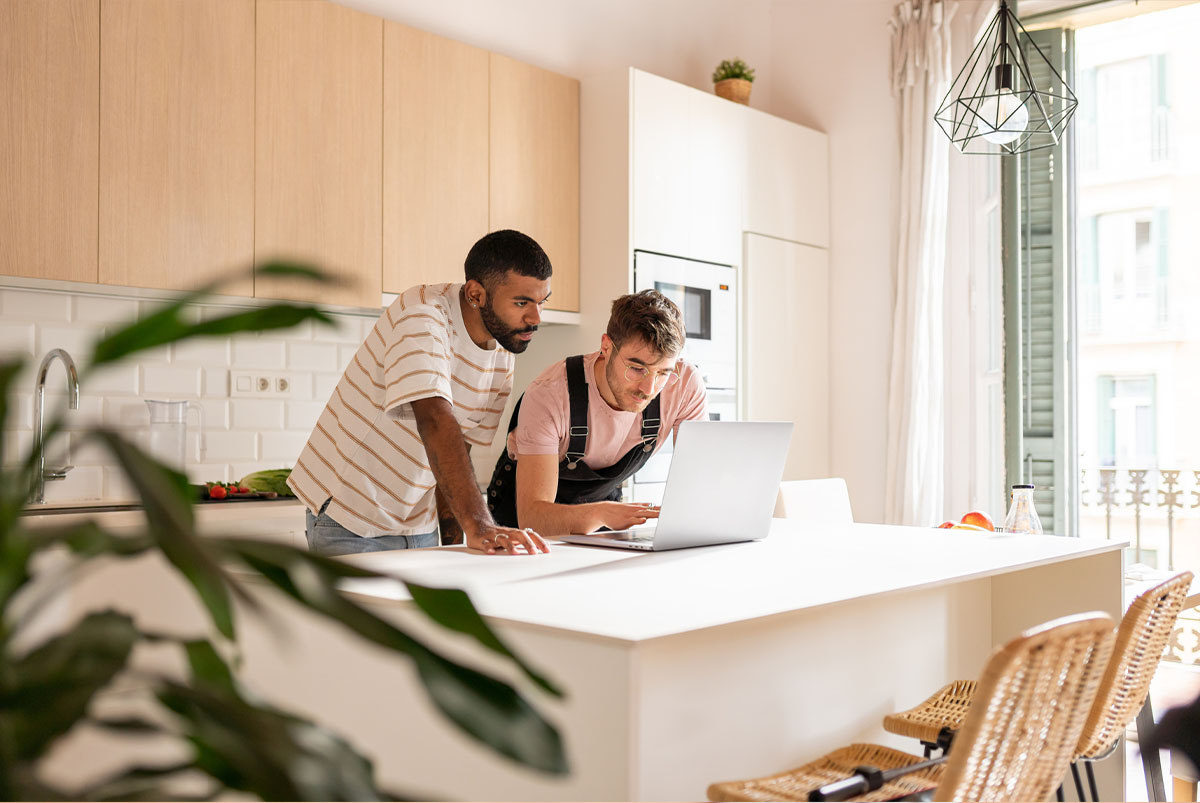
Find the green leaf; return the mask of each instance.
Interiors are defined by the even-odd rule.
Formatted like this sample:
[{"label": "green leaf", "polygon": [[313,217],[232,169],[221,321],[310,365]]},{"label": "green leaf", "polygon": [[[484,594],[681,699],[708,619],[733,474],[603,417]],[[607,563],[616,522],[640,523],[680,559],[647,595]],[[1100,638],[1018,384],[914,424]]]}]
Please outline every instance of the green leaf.
[{"label": "green leaf", "polygon": [[236,689],[231,670],[212,645],[208,641],[194,640],[185,642],[184,646],[192,672],[193,679],[196,684],[218,688],[233,694]]},{"label": "green leaf", "polygon": [[[222,279],[198,290],[184,294],[137,322],[133,322],[102,339],[95,345],[88,367],[89,372],[98,366],[111,363],[138,352],[197,336],[222,336],[242,332],[289,328],[309,319],[332,325],[329,315],[314,307],[281,303],[248,310],[201,322],[189,322],[183,318],[183,311],[191,304],[220,289],[226,280]],[[277,262],[265,264],[256,268],[258,275],[300,278],[320,283],[331,283],[331,279],[319,270],[302,264]]]},{"label": "green leaf", "polygon": [[1,745],[0,754],[29,761],[44,754],[51,744],[84,717],[95,694],[110,683],[125,666],[138,634],[130,617],[112,610],[88,615],[68,631],[50,639],[26,655],[16,659],[7,656],[8,666],[0,676],[0,739],[12,739],[12,744]]},{"label": "green leaf", "polygon": [[[0,459],[0,542],[15,522],[25,502],[25,497],[30,484],[28,478],[22,480],[22,474],[14,475],[4,469],[4,463]],[[11,407],[10,400],[10,392],[17,377],[24,366],[23,359],[0,361],[0,456],[6,455],[6,441],[10,428],[8,419]]]},{"label": "green leaf", "polygon": [[111,777],[89,785],[75,794],[76,799],[107,801],[141,800],[196,800],[211,799],[211,797],[181,797],[178,792],[165,783],[173,777],[192,770],[191,761],[164,766],[137,766],[125,769]]},{"label": "green leaf", "polygon": [[405,581],[406,586],[418,607],[436,622],[446,628],[472,637],[488,649],[512,660],[536,684],[552,695],[562,698],[563,692],[542,675],[534,670],[505,645],[476,610],[465,592],[459,589],[432,588]]},{"label": "green leaf", "polygon": [[227,690],[212,686],[187,687],[167,680],[159,692],[160,701],[179,716],[182,729],[195,750],[197,767],[227,788],[247,791],[265,800],[378,800],[384,798],[374,784],[372,763],[330,731],[270,707],[254,704]]},{"label": "green leaf", "polygon": [[148,523],[150,536],[154,538],[164,555],[190,582],[208,611],[211,618],[220,633],[232,640],[234,636],[233,610],[230,595],[231,581],[215,559],[211,556],[195,533],[194,516],[189,487],[186,476],[158,462],[113,431],[98,428],[95,434],[115,457],[140,496]]},{"label": "green leaf", "polygon": [[[223,549],[312,611],[330,618],[363,638],[414,659],[430,699],[439,710],[465,732],[501,754],[527,766],[550,773],[567,773],[568,766],[560,735],[512,686],[468,667],[457,665],[400,629],[349,600],[337,587],[346,567],[342,564],[282,545],[236,539],[219,539]],[[436,608],[443,597],[430,594],[425,601]],[[462,615],[449,615],[448,619],[464,624]],[[369,576],[358,570],[357,576]]]}]

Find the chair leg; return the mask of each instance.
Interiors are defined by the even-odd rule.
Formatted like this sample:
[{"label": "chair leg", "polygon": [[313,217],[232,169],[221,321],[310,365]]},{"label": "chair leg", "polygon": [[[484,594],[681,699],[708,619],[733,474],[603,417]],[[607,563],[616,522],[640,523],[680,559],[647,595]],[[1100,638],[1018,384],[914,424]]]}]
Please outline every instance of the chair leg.
[{"label": "chair leg", "polygon": [[1078,764],[1076,761],[1072,761],[1070,766],[1079,801],[1087,801],[1088,799],[1085,793],[1078,769]]},{"label": "chair leg", "polygon": [[1096,779],[1091,761],[1083,761],[1084,764],[1092,800],[1096,802],[1100,800]]},{"label": "chair leg", "polygon": [[[1153,750],[1140,752],[1146,781],[1147,792],[1149,799],[1153,803],[1160,803],[1166,800],[1159,751]],[[1153,708],[1148,694],[1146,699],[1136,718],[1136,727],[1139,740],[1139,746],[1144,743],[1144,738],[1149,736],[1154,727]]]},{"label": "chair leg", "polygon": [[1063,784],[1062,786],[1061,782],[1056,791],[1056,800],[1059,803],[1065,803],[1065,798]]}]

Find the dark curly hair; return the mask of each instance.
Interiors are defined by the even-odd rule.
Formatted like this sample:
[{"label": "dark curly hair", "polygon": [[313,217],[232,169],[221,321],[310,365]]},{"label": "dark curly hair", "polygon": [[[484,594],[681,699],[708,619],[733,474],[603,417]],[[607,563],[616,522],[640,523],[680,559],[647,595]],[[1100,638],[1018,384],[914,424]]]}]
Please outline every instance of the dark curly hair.
[{"label": "dark curly hair", "polygon": [[507,228],[487,234],[474,244],[467,255],[464,265],[466,280],[475,280],[489,288],[511,271],[522,275],[544,280],[550,278],[552,271],[550,260],[539,244],[527,235]]}]

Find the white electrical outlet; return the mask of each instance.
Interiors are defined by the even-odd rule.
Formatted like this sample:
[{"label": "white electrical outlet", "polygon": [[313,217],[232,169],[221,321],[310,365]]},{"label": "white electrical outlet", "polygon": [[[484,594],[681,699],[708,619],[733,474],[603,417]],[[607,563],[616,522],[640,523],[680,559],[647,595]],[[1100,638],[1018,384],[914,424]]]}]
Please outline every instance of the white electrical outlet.
[{"label": "white electrical outlet", "polygon": [[261,371],[230,370],[230,398],[286,398],[291,396],[292,380],[291,376],[285,373]]}]

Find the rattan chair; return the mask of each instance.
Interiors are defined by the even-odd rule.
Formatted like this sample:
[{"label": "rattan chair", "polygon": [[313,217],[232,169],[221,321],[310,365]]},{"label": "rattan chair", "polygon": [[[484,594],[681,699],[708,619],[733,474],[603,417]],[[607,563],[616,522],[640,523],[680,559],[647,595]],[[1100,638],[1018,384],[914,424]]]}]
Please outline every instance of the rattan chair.
[{"label": "rattan chair", "polygon": [[[891,800],[936,788],[935,800],[1045,800],[1058,785],[1070,761],[1113,644],[1112,620],[1101,612],[1063,618],[1029,630],[997,650],[989,660],[975,690],[975,702],[946,762],[893,780],[855,800]],[[921,757],[874,745],[851,745],[791,771],[759,779],[711,784],[707,791],[710,801],[807,800],[811,790],[853,774],[856,767],[865,764],[883,770],[917,764]]]},{"label": "rattan chair", "polygon": [[[1117,629],[1112,659],[1101,681],[1100,690],[1087,720],[1074,756],[1072,769],[1080,799],[1084,795],[1076,764],[1083,761],[1093,801],[1098,799],[1092,763],[1108,756],[1116,749],[1120,736],[1139,713],[1147,697],[1152,679],[1188,593],[1193,577],[1192,572],[1182,572],[1139,594],[1128,608]],[[884,728],[890,732],[920,739],[928,756],[932,747],[945,747],[962,725],[972,701],[972,683],[959,681],[947,686],[913,709],[884,717]],[[1151,800],[1162,799],[1148,782]]]}]

